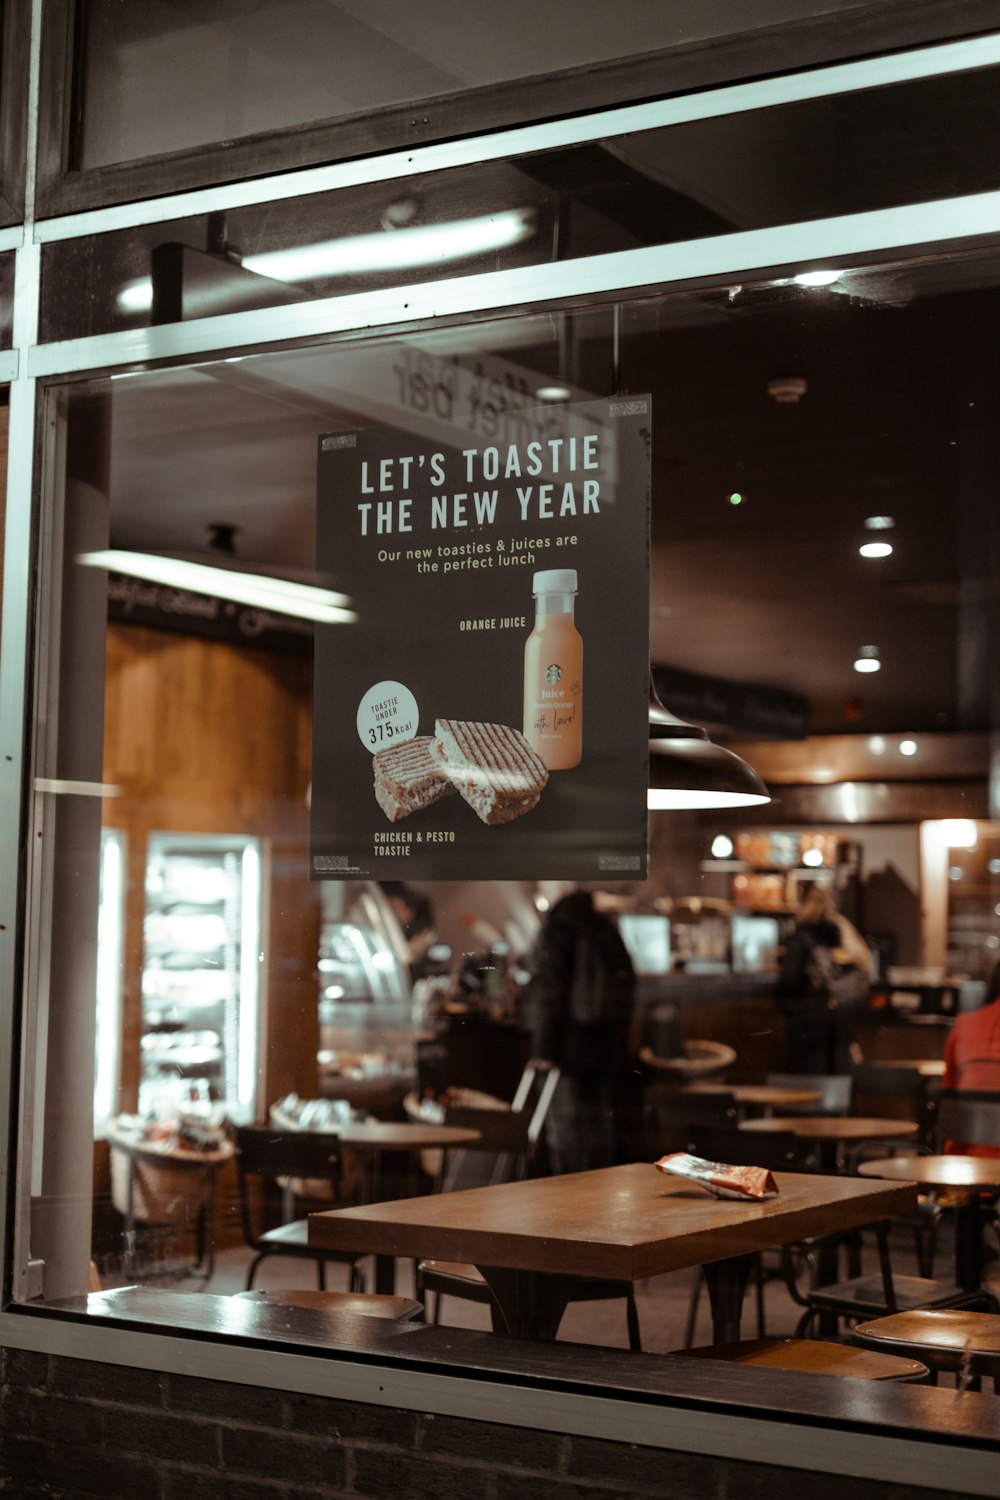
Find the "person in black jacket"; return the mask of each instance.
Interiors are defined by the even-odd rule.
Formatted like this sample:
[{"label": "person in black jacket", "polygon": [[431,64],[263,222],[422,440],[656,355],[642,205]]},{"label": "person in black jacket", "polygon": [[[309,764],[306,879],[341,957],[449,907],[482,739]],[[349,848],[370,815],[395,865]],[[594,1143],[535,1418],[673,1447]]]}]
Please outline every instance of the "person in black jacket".
[{"label": "person in black jacket", "polygon": [[557,901],[544,920],[528,965],[533,975],[524,1000],[525,1019],[532,1034],[535,1061],[560,1068],[561,1076],[547,1117],[546,1140],[550,1168],[555,1174],[607,1166],[622,1158],[618,1118],[631,1081],[631,1028],[635,1003],[635,974],[629,955],[613,921],[596,910],[591,892],[578,888]]},{"label": "person in black jacket", "polygon": [[784,1014],[790,1062],[798,1073],[848,1073],[853,1059],[854,1020],[866,1001],[871,958],[863,938],[846,918],[838,912],[827,889],[815,885],[802,902],[782,957],[775,993],[777,1004]]}]

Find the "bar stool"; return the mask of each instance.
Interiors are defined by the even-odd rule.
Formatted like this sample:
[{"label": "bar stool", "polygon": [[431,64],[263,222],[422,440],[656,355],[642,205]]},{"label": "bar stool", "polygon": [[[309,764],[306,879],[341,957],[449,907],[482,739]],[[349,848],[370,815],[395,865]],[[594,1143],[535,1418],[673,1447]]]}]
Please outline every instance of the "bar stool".
[{"label": "bar stool", "polygon": [[968,1372],[977,1388],[982,1376],[992,1377],[995,1392],[1000,1393],[1000,1315],[966,1309],[935,1310],[899,1312],[857,1325],[852,1331],[852,1338],[864,1348],[918,1357],[928,1365],[935,1383],[938,1371]]},{"label": "bar stool", "polygon": [[678,1354],[751,1366],[806,1373],[866,1379],[911,1382],[926,1379],[930,1373],[927,1365],[910,1356],[872,1353],[868,1350],[817,1340],[772,1337],[672,1351]]}]

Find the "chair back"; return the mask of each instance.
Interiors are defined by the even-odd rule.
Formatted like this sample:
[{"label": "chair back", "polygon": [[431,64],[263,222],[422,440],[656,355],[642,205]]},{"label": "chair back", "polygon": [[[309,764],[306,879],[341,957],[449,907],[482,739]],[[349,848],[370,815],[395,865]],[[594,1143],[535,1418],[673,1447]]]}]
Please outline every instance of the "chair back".
[{"label": "chair back", "polygon": [[646,1094],[646,1114],[649,1142],[647,1150],[653,1156],[680,1150],[690,1150],[691,1133],[696,1126],[736,1127],[738,1112],[733,1094],[724,1090],[695,1091],[651,1085]]},{"label": "chair back", "polygon": [[969,1145],[1000,1147],[1000,1093],[982,1091],[942,1089],[940,1097],[937,1127],[938,1139],[942,1146],[947,1140]]},{"label": "chair back", "polygon": [[282,1130],[269,1125],[247,1125],[236,1128],[236,1155],[241,1221],[246,1244],[254,1246],[265,1225],[264,1203],[267,1185],[277,1183],[282,1187],[281,1221],[288,1222],[293,1218],[295,1196],[309,1196],[295,1193],[296,1184],[326,1184],[335,1198],[341,1179],[341,1147],[338,1135],[324,1132]]},{"label": "chair back", "polygon": [[445,1123],[474,1129],[479,1132],[479,1141],[448,1153],[440,1181],[440,1191],[453,1191],[468,1187],[489,1185],[518,1179],[526,1175],[542,1134],[549,1107],[560,1077],[559,1069],[540,1070],[527,1066],[523,1072],[510,1108],[484,1108],[450,1105],[445,1109]]},{"label": "chair back", "polygon": [[760,1166],[772,1171],[784,1171],[797,1170],[799,1166],[796,1137],[792,1131],[768,1132],[745,1132],[731,1126],[697,1124],[692,1126],[688,1132],[689,1150],[695,1155],[708,1160],[734,1165]]},{"label": "chair back", "polygon": [[852,1070],[854,1111],[861,1115],[900,1117],[915,1120],[919,1127],[919,1140],[926,1144],[930,1139],[935,1128],[941,1080],[924,1076],[915,1068],[882,1064],[872,1062],[855,1065]]},{"label": "chair back", "polygon": [[766,1081],[768,1085],[814,1090],[820,1093],[820,1099],[810,1105],[802,1105],[791,1108],[782,1107],[782,1112],[791,1115],[838,1115],[850,1113],[852,1103],[853,1081],[851,1074],[816,1074],[779,1072],[767,1074]]}]

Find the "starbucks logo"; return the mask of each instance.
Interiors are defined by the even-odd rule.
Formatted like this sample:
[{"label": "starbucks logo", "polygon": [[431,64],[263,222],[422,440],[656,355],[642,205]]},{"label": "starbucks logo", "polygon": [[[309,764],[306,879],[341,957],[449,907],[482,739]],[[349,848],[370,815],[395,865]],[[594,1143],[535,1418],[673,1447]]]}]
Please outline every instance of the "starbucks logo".
[{"label": "starbucks logo", "polygon": [[551,684],[559,683],[562,677],[562,670],[560,666],[556,664],[551,664],[546,668],[545,675],[545,680]]}]

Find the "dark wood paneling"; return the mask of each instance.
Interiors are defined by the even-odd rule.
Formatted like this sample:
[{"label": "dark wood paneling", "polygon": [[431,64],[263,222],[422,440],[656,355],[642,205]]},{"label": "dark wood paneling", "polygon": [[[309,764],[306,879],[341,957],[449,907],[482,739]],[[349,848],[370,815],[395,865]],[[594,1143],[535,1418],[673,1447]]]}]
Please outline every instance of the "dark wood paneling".
[{"label": "dark wood paneling", "polygon": [[121,795],[106,802],[105,822],[125,831],[127,843],[126,931],[124,961],[123,1061],[120,1108],[134,1109],[138,1093],[141,1019],[142,926],[147,837],[151,831],[254,834],[269,842],[270,871],[265,940],[267,1054],[261,1086],[261,1105],[293,1089],[308,1095],[316,1093],[317,1007],[316,968],[319,939],[319,892],[307,878],[307,792],[310,770],[311,667],[306,660],[132,626],[110,625],[108,633],[104,780],[121,788]]}]

